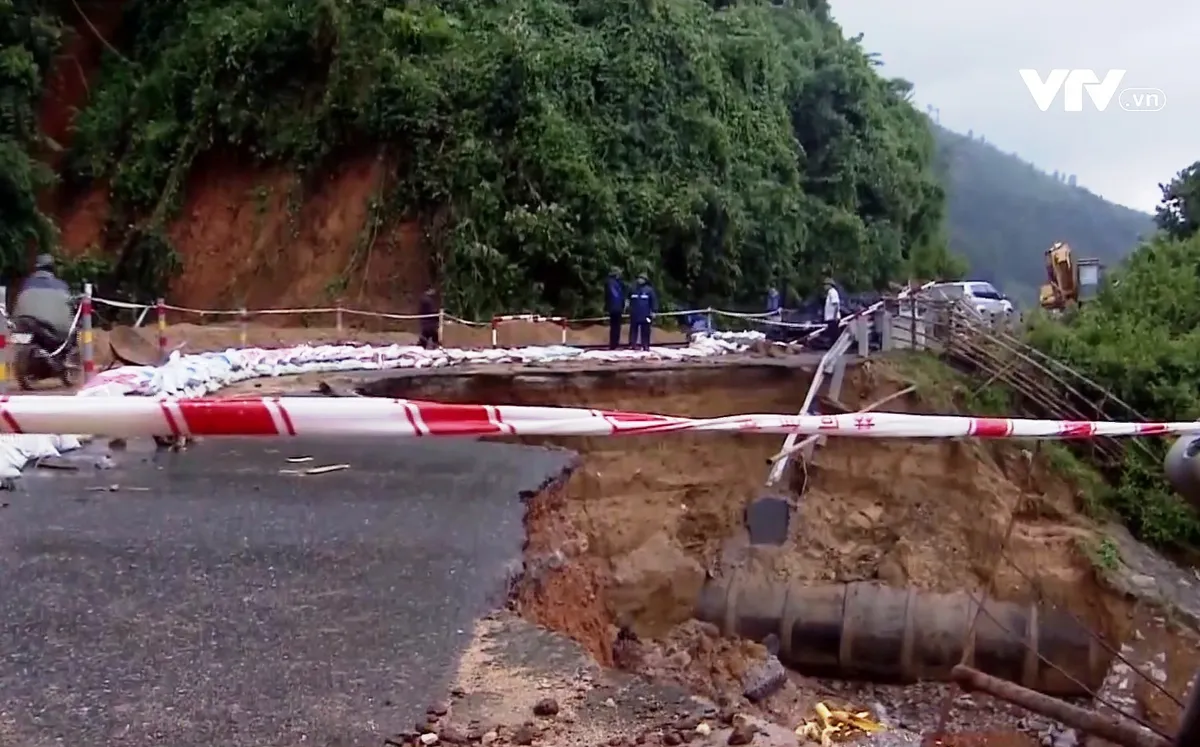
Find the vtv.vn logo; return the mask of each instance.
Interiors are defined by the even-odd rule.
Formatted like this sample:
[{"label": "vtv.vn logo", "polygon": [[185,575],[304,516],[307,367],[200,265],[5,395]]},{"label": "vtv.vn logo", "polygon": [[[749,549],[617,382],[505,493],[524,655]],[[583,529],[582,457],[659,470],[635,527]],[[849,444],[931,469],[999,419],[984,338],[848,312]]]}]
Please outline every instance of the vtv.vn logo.
[{"label": "vtv.vn logo", "polygon": [[1125,111],[1159,111],[1166,107],[1166,95],[1160,88],[1126,88],[1117,92],[1127,70],[1108,70],[1102,81],[1091,69],[1053,69],[1044,80],[1037,70],[1021,69],[1020,75],[1039,109],[1044,112],[1049,110],[1060,92],[1064,88],[1063,107],[1066,112],[1082,112],[1085,90],[1098,112],[1105,112],[1115,95],[1121,109]]}]

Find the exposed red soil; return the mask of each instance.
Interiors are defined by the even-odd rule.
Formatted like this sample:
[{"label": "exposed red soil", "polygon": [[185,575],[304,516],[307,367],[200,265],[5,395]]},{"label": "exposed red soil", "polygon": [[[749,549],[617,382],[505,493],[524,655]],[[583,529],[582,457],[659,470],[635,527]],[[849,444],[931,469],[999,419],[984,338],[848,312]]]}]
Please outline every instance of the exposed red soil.
[{"label": "exposed red soil", "polygon": [[[350,156],[314,185],[304,185],[291,170],[253,164],[231,154],[211,154],[201,158],[186,180],[182,207],[169,224],[168,234],[183,264],[167,296],[173,304],[189,308],[216,309],[345,306],[373,311],[415,313],[418,297],[430,281],[428,260],[417,223],[392,221],[376,228],[369,218],[371,203],[381,194],[389,165],[375,153]],[[75,256],[120,240],[105,235],[108,208],[105,187],[98,185],[58,211],[65,251]]]},{"label": "exposed red soil", "polygon": [[79,0],[65,15],[68,24],[64,34],[64,42],[47,77],[44,94],[39,109],[39,122],[42,132],[62,149],[46,152],[45,159],[53,166],[57,166],[62,154],[72,143],[74,134],[73,127],[76,114],[87,102],[90,92],[90,84],[97,71],[106,47],[106,40],[118,30],[126,0]]}]

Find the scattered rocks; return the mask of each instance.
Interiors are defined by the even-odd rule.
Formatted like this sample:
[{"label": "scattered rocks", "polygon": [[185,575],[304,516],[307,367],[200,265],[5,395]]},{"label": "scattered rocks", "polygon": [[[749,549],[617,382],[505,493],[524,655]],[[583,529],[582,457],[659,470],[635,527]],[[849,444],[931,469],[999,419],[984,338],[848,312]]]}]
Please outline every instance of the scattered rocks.
[{"label": "scattered rocks", "polygon": [[559,704],[554,698],[544,698],[536,703],[532,708],[534,715],[545,718],[555,717],[559,712],[560,708]]},{"label": "scattered rocks", "polygon": [[743,679],[743,695],[752,702],[759,702],[780,690],[787,681],[787,671],[776,656],[770,655],[767,659],[747,671]]},{"label": "scattered rocks", "polygon": [[442,743],[450,745],[464,745],[475,741],[469,729],[454,723],[447,723],[440,726],[437,733]]},{"label": "scattered rocks", "polygon": [[512,742],[517,745],[532,745],[537,737],[537,731],[533,724],[526,723],[519,726],[513,731],[512,738]]},{"label": "scattered rocks", "polygon": [[757,725],[746,719],[736,719],[732,729],[726,741],[727,745],[750,745],[758,731]]}]

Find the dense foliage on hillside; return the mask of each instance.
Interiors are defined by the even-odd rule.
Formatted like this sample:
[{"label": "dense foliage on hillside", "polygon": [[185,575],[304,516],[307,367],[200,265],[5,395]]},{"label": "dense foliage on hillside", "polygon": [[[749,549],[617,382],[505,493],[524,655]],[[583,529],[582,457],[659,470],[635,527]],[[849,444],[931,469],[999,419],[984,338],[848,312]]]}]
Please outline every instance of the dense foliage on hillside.
[{"label": "dense foliage on hillside", "polygon": [[[712,5],[696,0],[508,0],[486,4],[459,0],[343,3],[293,0],[131,0],[122,27],[81,115],[66,180],[107,179],[119,214],[112,225],[133,225],[132,234],[117,241],[124,273],[142,286],[163,284],[173,268],[161,229],[177,202],[183,175],[204,150],[232,147],[260,159],[285,161],[310,174],[351,150],[377,146],[397,166],[393,189],[378,200],[377,218],[419,217],[432,237],[449,305],[468,314],[503,307],[581,311],[597,303],[596,289],[610,265],[651,273],[668,297],[683,301],[759,299],[770,282],[807,291],[832,271],[848,286],[877,286],[901,275],[911,255],[935,267],[947,259],[941,233],[944,198],[933,170],[934,145],[923,117],[908,104],[906,84],[881,78],[863,50],[830,22],[824,0],[779,6],[760,0]],[[1,0],[30,16],[41,4],[28,0]]]},{"label": "dense foliage on hillside", "polygon": [[1133,250],[1140,237],[1154,230],[1151,216],[1107,201],[1085,189],[1043,171],[1013,155],[1004,153],[979,137],[959,134],[934,126],[940,168],[944,169],[944,181],[948,195],[948,219],[951,250],[967,259],[972,277],[991,281],[1028,306],[1036,303],[1038,287],[1045,282],[1044,253],[1055,242],[1064,241],[1071,245],[1077,257],[1097,257],[1107,266],[1115,266]]},{"label": "dense foliage on hillside", "polygon": [[59,45],[59,26],[54,18],[40,12],[41,3],[36,0],[0,0],[0,276],[7,268],[24,267],[29,246],[51,246],[54,240],[53,225],[37,210],[36,191],[52,183],[52,175],[34,156],[41,147],[36,111],[42,88],[42,80]]},{"label": "dense foliage on hillside", "polygon": [[[1173,421],[1200,420],[1200,162],[1196,162],[1163,188],[1163,202],[1156,219],[1160,232],[1133,253],[1126,265],[1110,276],[1099,296],[1061,321],[1042,319],[1031,330],[1031,341],[1104,386],[1147,418]],[[1161,460],[1166,444],[1153,442],[1153,457],[1133,449],[1112,497],[1114,506],[1138,533],[1161,544],[1200,548],[1200,522],[1195,514],[1171,494],[1162,477]]]}]

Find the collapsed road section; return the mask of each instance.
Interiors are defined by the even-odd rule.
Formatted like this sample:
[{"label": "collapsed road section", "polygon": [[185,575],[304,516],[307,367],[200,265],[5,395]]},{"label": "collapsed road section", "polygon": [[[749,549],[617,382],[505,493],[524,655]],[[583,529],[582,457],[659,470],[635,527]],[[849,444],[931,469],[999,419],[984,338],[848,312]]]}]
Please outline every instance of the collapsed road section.
[{"label": "collapsed road section", "polygon": [[[832,685],[817,674],[892,682],[904,661],[942,677],[962,658],[960,625],[972,610],[967,595],[984,587],[1011,519],[1007,550],[1021,565],[1000,564],[988,610],[1019,634],[1007,642],[997,626],[980,623],[975,664],[1047,691],[1070,696],[1095,687],[1112,658],[1087,631],[1118,642],[1131,630],[1130,603],[1105,583],[1087,549],[1100,543],[1099,528],[1080,513],[1080,486],[1056,472],[1040,452],[1030,457],[1022,445],[1007,442],[833,439],[793,473],[786,535],[778,547],[751,545],[745,525],[746,507],[760,494],[768,460],[779,450],[777,437],[712,434],[652,439],[559,438],[521,440],[566,446],[581,453],[580,465],[562,487],[530,501],[526,563],[531,572],[517,599],[525,617],[572,637],[602,663],[681,684],[718,702],[743,703],[770,657],[767,647],[720,636],[727,613],[746,623],[742,605],[707,615],[714,624],[694,621],[697,599],[732,577],[760,579],[765,592],[749,640],[765,640],[766,628],[790,609],[785,588],[810,602],[824,593],[830,606],[825,620],[808,604],[811,624],[853,631],[850,657],[831,668],[810,667],[776,641],[772,650],[807,675],[789,674],[776,694],[752,707],[792,726],[811,716],[813,702],[828,697]],[[796,412],[812,375],[811,361],[769,361],[688,371],[573,372],[568,376],[549,371],[439,377],[380,375],[361,385],[362,394],[467,403],[582,406],[705,417],[751,412]],[[941,723],[948,686],[927,684],[905,687],[866,683],[836,686],[843,702],[860,707],[874,701],[917,732],[942,726],[959,731],[1020,728],[1038,740],[1054,730],[1046,722],[1007,710],[984,696],[954,700],[949,723]],[[892,412],[946,413],[953,391],[909,391],[913,382],[885,361],[850,369],[839,402],[818,398],[818,407],[849,411],[887,397]],[[878,608],[847,610],[845,590],[871,588]],[[1083,683],[1080,688],[1028,653],[1033,648]]]}]

